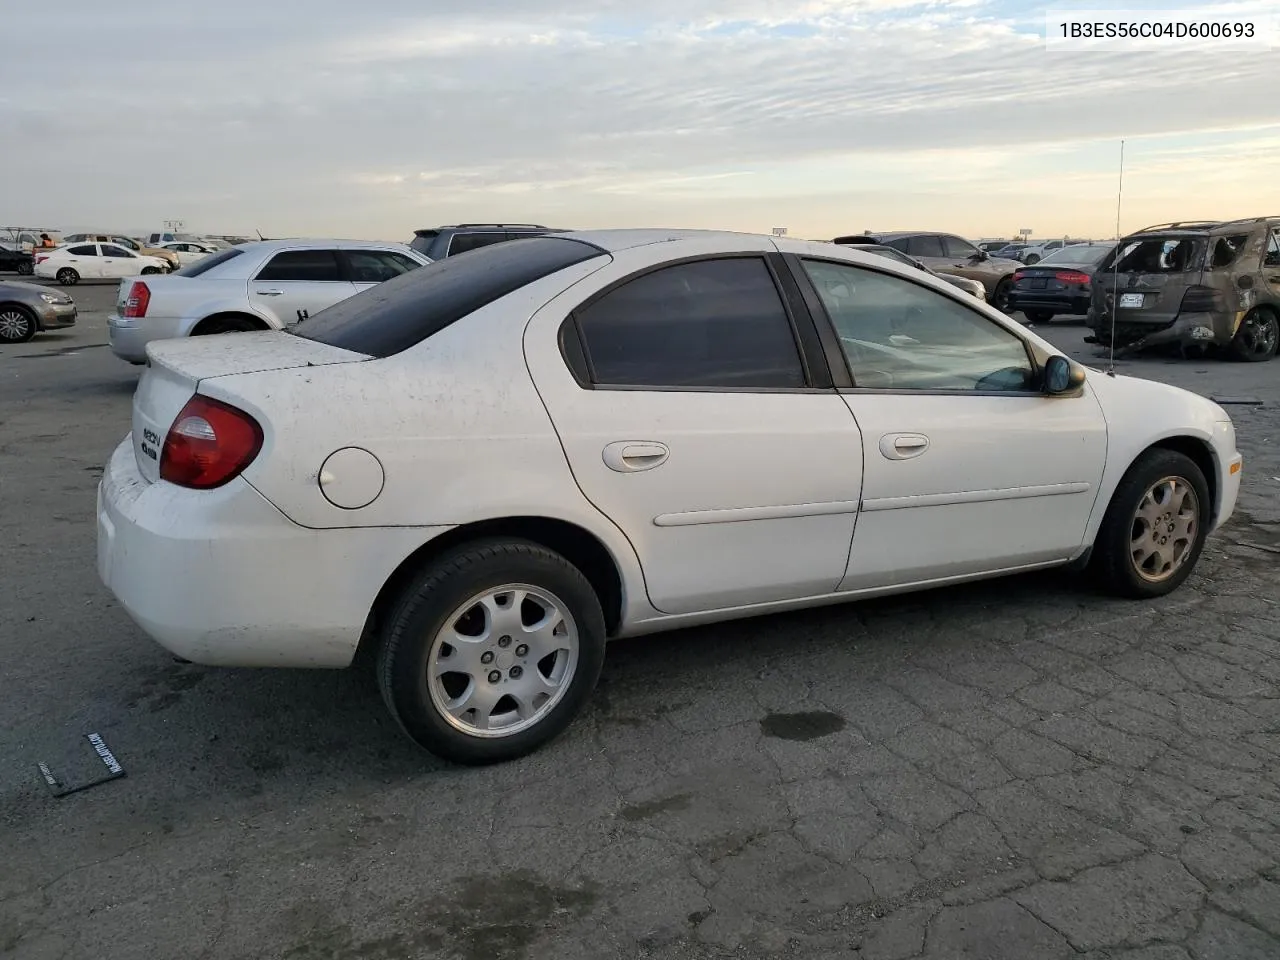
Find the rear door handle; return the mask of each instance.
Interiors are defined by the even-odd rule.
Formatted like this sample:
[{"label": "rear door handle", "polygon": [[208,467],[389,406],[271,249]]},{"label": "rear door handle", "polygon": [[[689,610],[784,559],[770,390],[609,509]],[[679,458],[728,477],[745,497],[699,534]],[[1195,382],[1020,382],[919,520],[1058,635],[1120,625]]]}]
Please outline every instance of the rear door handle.
[{"label": "rear door handle", "polygon": [[276,296],[283,295],[284,291],[277,289],[259,289],[255,291],[258,295],[267,296]]},{"label": "rear door handle", "polygon": [[618,441],[607,445],[603,451],[603,460],[608,467],[617,472],[637,472],[654,468],[665,462],[669,456],[669,450],[663,443],[644,441]]},{"label": "rear door handle", "polygon": [[929,449],[930,441],[926,436],[917,434],[889,434],[882,437],[879,443],[879,448],[882,455],[891,460],[903,460],[919,456]]}]

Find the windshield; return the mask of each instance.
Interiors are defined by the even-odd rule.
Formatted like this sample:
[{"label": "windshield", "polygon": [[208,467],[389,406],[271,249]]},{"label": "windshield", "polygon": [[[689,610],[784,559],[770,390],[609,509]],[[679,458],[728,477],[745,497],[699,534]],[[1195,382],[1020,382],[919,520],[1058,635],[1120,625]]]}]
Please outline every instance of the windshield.
[{"label": "windshield", "polygon": [[232,248],[202,258],[181,269],[173,272],[170,276],[196,277],[223,263],[243,253],[241,248]]},{"label": "windshield", "polygon": [[1075,244],[1056,251],[1040,260],[1040,264],[1066,265],[1093,265],[1102,259],[1112,248],[1113,244]]}]

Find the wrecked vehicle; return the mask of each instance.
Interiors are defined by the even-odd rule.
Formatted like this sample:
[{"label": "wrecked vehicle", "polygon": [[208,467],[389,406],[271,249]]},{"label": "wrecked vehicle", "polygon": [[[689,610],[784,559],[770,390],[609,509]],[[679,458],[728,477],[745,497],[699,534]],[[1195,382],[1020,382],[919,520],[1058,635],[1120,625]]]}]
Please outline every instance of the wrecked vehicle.
[{"label": "wrecked vehicle", "polygon": [[1116,352],[1130,352],[1151,347],[1178,347],[1185,356],[1216,347],[1243,361],[1265,361],[1275,356],[1280,339],[1280,216],[1224,221],[1177,222],[1149,227],[1125,237],[1095,271],[1088,323],[1094,334],[1085,340],[1109,349],[1113,340]]}]

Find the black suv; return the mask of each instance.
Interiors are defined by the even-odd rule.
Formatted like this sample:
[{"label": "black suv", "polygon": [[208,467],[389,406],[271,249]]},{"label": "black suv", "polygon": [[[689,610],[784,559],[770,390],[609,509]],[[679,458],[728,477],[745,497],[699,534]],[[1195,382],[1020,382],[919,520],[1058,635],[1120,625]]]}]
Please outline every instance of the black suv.
[{"label": "black suv", "polygon": [[411,248],[433,260],[438,260],[474,249],[503,241],[567,231],[534,224],[460,224],[415,230],[415,238],[410,243]]}]

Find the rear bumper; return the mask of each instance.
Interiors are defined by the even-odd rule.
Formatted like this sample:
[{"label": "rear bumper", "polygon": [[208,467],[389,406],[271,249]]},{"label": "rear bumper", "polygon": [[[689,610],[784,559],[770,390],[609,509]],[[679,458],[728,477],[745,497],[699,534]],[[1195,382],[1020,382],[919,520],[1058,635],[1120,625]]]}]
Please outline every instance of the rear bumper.
[{"label": "rear bumper", "polygon": [[111,350],[119,358],[134,364],[143,364],[146,360],[146,345],[153,340],[176,338],[185,335],[181,319],[151,317],[132,319],[113,314],[108,317],[108,334]]},{"label": "rear bumper", "polygon": [[1091,301],[1089,295],[1079,296],[1054,295],[1036,292],[1020,292],[1015,290],[1010,292],[1010,308],[1016,310],[1031,310],[1051,312],[1055,314],[1078,315],[1083,316],[1089,313]]},{"label": "rear bumper", "polygon": [[[1228,346],[1234,335],[1234,315],[1219,315],[1208,313],[1182,313],[1171,319],[1167,316],[1147,319],[1132,311],[1118,312],[1115,322],[1116,346],[1130,349],[1174,345],[1178,346],[1205,345]],[[1100,342],[1109,343],[1111,332],[1111,318],[1094,305],[1089,312],[1088,324],[1097,334]]]},{"label": "rear bumper", "polygon": [[351,661],[377,593],[403,559],[445,528],[392,528],[313,530],[293,524],[241,477],[214,491],[192,491],[163,482],[147,483],[137,468],[131,434],[115,449],[99,485],[97,511],[97,564],[100,578],[142,630],[165,649],[185,659],[207,665],[254,667],[346,667]]}]

